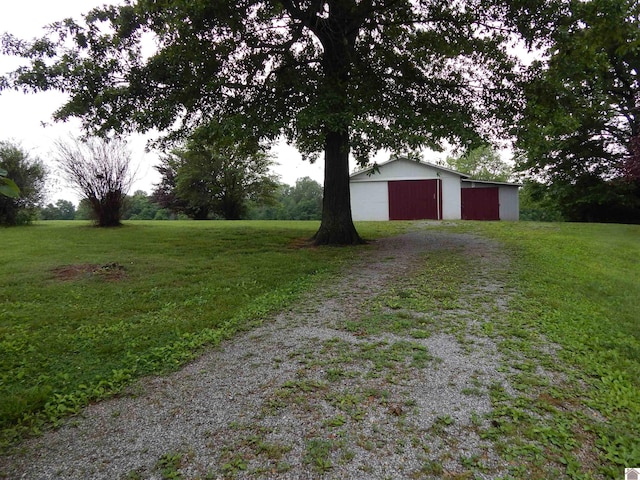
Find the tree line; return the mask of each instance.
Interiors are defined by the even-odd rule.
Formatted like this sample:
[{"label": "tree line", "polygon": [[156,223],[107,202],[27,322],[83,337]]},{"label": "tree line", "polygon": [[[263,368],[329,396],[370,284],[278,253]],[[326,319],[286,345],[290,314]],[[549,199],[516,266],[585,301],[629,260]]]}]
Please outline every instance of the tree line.
[{"label": "tree line", "polygon": [[[296,146],[309,161],[324,155],[325,177],[321,226],[314,237],[317,244],[352,244],[361,242],[350,213],[348,160],[352,158],[364,166],[381,148],[402,154],[452,146],[469,151],[481,145],[514,138],[515,168],[531,182],[529,201],[554,208],[562,218],[574,220],[638,221],[640,171],[640,5],[636,0],[464,0],[452,3],[435,0],[271,0],[167,2],[135,1],[93,9],[79,19],[66,19],[51,25],[45,37],[26,42],[9,34],[2,36],[1,52],[23,58],[26,65],[0,78],[0,88],[65,91],[69,98],[53,116],[58,120],[79,118],[87,133],[108,136],[156,130],[166,133],[161,143],[176,144],[198,132],[218,144],[243,143],[252,148],[282,138]],[[515,52],[525,48],[536,60],[525,61]],[[152,38],[157,49],[150,53],[142,45]],[[215,203],[224,203],[229,199],[218,196]],[[195,197],[203,190],[192,188]]]},{"label": "tree line", "polygon": [[[17,189],[20,195],[0,195],[0,225],[27,224],[34,220],[93,220],[100,224],[100,215],[106,215],[102,223],[124,220],[215,219],[306,220],[321,220],[323,188],[319,183],[307,177],[299,179],[293,187],[282,183],[268,171],[274,162],[262,152],[250,161],[230,154],[229,146],[213,155],[214,147],[193,151],[185,147],[162,157],[160,164],[155,167],[161,174],[161,180],[150,194],[139,190],[130,195],[120,181],[108,188],[105,182],[112,175],[109,156],[117,152],[115,167],[122,175],[122,165],[128,164],[129,158],[122,144],[109,149],[96,140],[82,148],[82,142],[63,143],[56,158],[61,166],[74,167],[67,179],[84,197],[77,207],[67,199],[45,204],[47,170],[42,162],[17,146],[7,142],[0,142],[0,169]],[[595,179],[590,190],[585,191],[577,187],[524,179],[520,194],[520,220],[555,221],[589,221],[639,223],[640,211],[637,191],[632,191],[633,184],[614,179]],[[460,155],[448,157],[440,164],[478,179],[504,182],[522,180],[517,163],[505,161],[491,146],[483,146]],[[115,206],[116,212],[108,212]]]},{"label": "tree line", "polygon": [[133,179],[130,166],[131,158],[123,142],[110,143],[99,139],[82,140],[74,139],[58,142],[56,151],[53,155],[57,169],[64,175],[69,186],[76,189],[82,199],[77,207],[71,202],[63,199],[44,205],[47,189],[48,170],[39,158],[34,158],[17,145],[0,141],[0,166],[19,191],[19,195],[0,195],[0,225],[19,225],[29,223],[36,219],[47,220],[94,220],[98,225],[111,226],[119,224],[121,220],[226,219],[254,218],[259,219],[321,219],[322,186],[308,177],[298,180],[294,186],[284,184],[268,171],[274,162],[260,150],[240,150],[228,145],[221,149],[211,146],[195,148],[193,143],[164,157],[156,168],[161,174],[161,180],[150,195],[140,189],[129,196],[128,191]]}]

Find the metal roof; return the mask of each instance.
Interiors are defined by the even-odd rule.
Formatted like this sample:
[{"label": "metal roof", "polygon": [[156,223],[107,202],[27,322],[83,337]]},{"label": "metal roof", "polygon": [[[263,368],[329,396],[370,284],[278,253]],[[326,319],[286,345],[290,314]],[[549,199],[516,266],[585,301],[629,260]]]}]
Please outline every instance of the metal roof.
[{"label": "metal roof", "polygon": [[470,182],[474,183],[491,184],[496,185],[511,186],[515,186],[520,187],[523,185],[520,183],[502,182],[498,181],[484,180],[478,180],[469,178],[465,178],[461,180],[463,181],[461,182]]},{"label": "metal roof", "polygon": [[362,170],[355,172],[350,175],[350,179],[363,174],[372,175],[375,169],[397,161],[405,161],[414,163],[423,166],[460,176],[462,182],[471,182],[478,183],[521,187],[522,183],[515,183],[473,179],[467,174],[450,169],[443,166],[420,160],[415,160],[405,157],[395,157],[381,163],[373,165]]},{"label": "metal roof", "polygon": [[351,178],[364,174],[371,174],[375,168],[378,168],[383,166],[400,160],[414,163],[423,166],[432,168],[457,175],[461,177],[462,179],[469,178],[469,175],[445,167],[420,160],[416,160],[410,159],[406,157],[397,157],[395,158],[391,158],[384,162],[375,164],[362,170],[355,172],[350,175]]}]

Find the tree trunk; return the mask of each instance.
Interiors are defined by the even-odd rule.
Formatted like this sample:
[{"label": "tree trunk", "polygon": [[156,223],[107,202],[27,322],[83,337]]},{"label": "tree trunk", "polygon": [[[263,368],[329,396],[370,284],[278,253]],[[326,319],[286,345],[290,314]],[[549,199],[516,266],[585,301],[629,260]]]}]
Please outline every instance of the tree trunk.
[{"label": "tree trunk", "polygon": [[313,238],[315,245],[352,245],[364,243],[355,228],[352,218],[350,200],[349,177],[348,161],[349,157],[349,132],[328,132],[325,141],[325,167],[322,218],[320,227]]},{"label": "tree trunk", "polygon": [[351,245],[364,243],[358,234],[354,226],[351,213],[348,164],[350,149],[349,131],[351,122],[348,91],[358,29],[362,20],[354,17],[357,5],[354,0],[329,2],[328,18],[309,26],[322,44],[323,48],[324,101],[327,102],[329,115],[325,124],[325,168],[323,206],[321,226],[313,238],[316,245]]},{"label": "tree trunk", "polygon": [[104,197],[105,198],[99,199],[94,197],[89,199],[96,221],[97,227],[116,227],[121,225],[121,216],[123,200],[123,195],[119,192],[107,192]]}]

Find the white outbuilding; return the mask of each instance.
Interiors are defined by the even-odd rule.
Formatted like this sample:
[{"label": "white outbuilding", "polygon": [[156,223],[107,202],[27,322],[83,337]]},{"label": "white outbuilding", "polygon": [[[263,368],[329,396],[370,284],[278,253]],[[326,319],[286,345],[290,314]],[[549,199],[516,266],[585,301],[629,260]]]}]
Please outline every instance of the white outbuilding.
[{"label": "white outbuilding", "polygon": [[354,220],[374,220],[378,221],[430,219],[441,220],[519,220],[519,184],[478,180],[471,179],[468,175],[434,164],[400,157],[352,174],[350,178],[351,207]]}]

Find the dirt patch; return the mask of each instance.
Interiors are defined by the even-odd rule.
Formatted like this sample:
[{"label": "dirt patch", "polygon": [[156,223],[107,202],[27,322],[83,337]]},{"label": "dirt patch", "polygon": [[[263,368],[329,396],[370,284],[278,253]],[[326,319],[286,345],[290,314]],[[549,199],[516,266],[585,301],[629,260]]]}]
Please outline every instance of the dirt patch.
[{"label": "dirt patch", "polygon": [[113,262],[105,264],[91,264],[87,263],[81,264],[67,265],[54,268],[51,272],[56,280],[61,281],[71,281],[89,278],[100,278],[109,281],[116,281],[121,280],[126,277],[126,272],[125,267],[117,263]]},{"label": "dirt patch", "polygon": [[307,237],[302,238],[298,238],[293,240],[289,243],[288,248],[296,250],[301,249],[313,248],[317,248],[312,239]]}]

